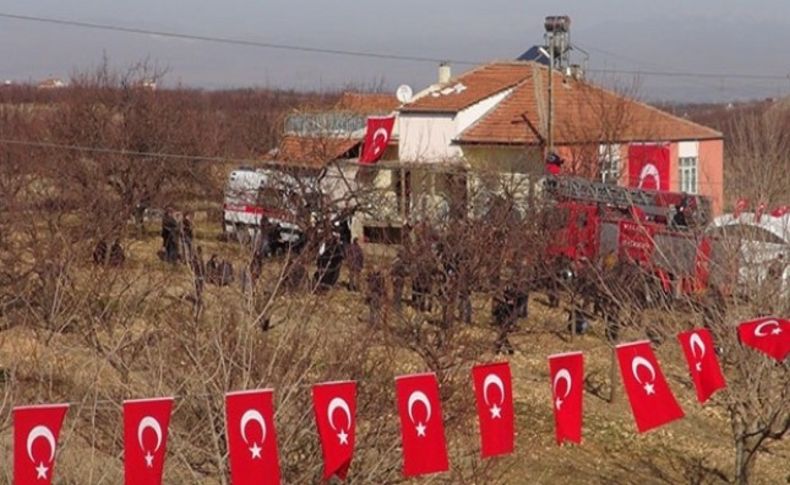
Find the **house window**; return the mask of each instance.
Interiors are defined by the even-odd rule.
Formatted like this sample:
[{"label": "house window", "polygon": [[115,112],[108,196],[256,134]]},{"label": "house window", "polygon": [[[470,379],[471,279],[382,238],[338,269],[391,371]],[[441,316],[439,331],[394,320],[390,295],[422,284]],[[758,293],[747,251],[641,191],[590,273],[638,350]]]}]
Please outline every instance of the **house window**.
[{"label": "house window", "polygon": [[679,157],[680,183],[680,190],[683,192],[694,194],[698,193],[698,157]]},{"label": "house window", "polygon": [[621,156],[621,150],[619,145],[609,144],[603,144],[599,146],[599,160],[600,174],[602,182],[615,185],[617,184],[620,178]]}]

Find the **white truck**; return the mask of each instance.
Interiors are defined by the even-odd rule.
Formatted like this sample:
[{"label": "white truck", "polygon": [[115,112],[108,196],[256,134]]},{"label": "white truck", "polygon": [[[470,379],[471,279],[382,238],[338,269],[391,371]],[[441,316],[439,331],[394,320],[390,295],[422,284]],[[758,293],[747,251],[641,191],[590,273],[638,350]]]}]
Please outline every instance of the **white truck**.
[{"label": "white truck", "polygon": [[315,199],[315,192],[312,187],[315,182],[315,177],[302,177],[298,179],[283,172],[271,169],[260,169],[240,168],[230,172],[225,189],[223,209],[223,222],[225,234],[233,236],[240,240],[247,240],[254,237],[258,230],[262,216],[267,217],[271,223],[280,226],[281,243],[295,243],[303,232],[304,216],[311,211],[310,203]]}]

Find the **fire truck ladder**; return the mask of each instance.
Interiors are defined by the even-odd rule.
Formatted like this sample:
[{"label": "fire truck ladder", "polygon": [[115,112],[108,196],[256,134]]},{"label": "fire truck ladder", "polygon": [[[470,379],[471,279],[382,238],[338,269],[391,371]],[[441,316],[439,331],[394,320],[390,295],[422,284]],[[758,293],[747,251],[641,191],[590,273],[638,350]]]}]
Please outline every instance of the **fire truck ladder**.
[{"label": "fire truck ladder", "polygon": [[600,203],[625,208],[635,205],[645,207],[657,206],[656,195],[649,191],[596,182],[576,177],[558,177],[548,176],[543,183],[547,191],[556,197],[582,201],[592,203]]}]

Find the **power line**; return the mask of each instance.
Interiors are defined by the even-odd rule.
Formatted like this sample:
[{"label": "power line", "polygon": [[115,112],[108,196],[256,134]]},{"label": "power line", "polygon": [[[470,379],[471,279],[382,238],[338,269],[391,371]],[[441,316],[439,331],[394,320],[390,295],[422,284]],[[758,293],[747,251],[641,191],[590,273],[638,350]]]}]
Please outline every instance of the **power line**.
[{"label": "power line", "polygon": [[0,17],[10,19],[62,25],[109,31],[158,36],[188,40],[192,40],[242,46],[334,55],[383,59],[391,60],[435,63],[448,62],[460,65],[475,65],[483,63],[481,62],[466,60],[412,56],[378,52],[336,49],[265,42],[225,37],[221,37],[137,28],[89,22],[5,13],[0,13]]},{"label": "power line", "polygon": [[[457,59],[406,55],[359,50],[348,50],[289,44],[265,42],[226,37],[222,37],[129,27],[107,24],[55,18],[5,13],[0,12],[0,18],[69,26],[99,30],[191,40],[241,46],[343,56],[371,58],[402,61],[438,63],[447,62],[458,65],[483,65],[485,61],[466,59]],[[698,72],[690,71],[648,70],[633,70],[601,68],[597,69],[588,69],[588,72],[606,74],[619,74],[666,77],[729,79],[754,79],[790,81],[790,75]],[[614,54],[596,48],[592,49],[610,55]],[[626,58],[625,56],[615,55],[616,57]]]}]

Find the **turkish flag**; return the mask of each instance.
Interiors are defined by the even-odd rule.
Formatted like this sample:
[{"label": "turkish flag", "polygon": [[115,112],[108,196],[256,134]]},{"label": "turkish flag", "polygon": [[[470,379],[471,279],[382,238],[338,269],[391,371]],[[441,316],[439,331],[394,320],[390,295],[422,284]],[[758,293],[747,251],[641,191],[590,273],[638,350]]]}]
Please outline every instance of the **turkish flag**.
[{"label": "turkish flag", "polygon": [[273,391],[269,389],[232,392],[226,394],[226,429],[230,463],[231,481],[234,485],[250,485],[263,483],[272,484],[280,484],[279,456],[274,422]]},{"label": "turkish flag", "polygon": [[629,186],[634,187],[651,190],[659,190],[666,191],[670,189],[669,180],[670,165],[669,162],[669,146],[664,144],[637,144],[629,146],[628,156],[629,176]]},{"label": "turkish flag", "polygon": [[571,352],[548,356],[552,389],[553,405],[555,420],[555,433],[557,444],[561,444],[566,440],[577,444],[581,444],[582,427],[583,390],[584,384],[583,354],[579,352]]},{"label": "turkish flag", "polygon": [[129,485],[157,485],[162,483],[163,470],[165,461],[169,422],[173,403],[173,397],[133,400],[124,401],[123,405],[124,423],[124,461],[125,483]]},{"label": "turkish flag", "polygon": [[770,215],[774,217],[782,217],[786,214],[790,213],[790,206],[786,205],[782,205],[774,209],[770,212]]},{"label": "turkish flag", "polygon": [[780,362],[784,361],[790,351],[790,320],[768,317],[740,323],[738,327],[738,332],[741,343],[764,353]]},{"label": "turkish flag", "polygon": [[514,445],[514,414],[511,377],[511,371],[508,362],[477,365],[472,370],[480,430],[481,442],[481,454],[483,458],[513,453]]},{"label": "turkish flag", "polygon": [[733,216],[736,220],[748,207],[749,203],[747,199],[743,198],[738,198],[735,204]]},{"label": "turkish flag", "polygon": [[68,404],[58,404],[54,405],[39,405],[14,407],[13,412],[14,440],[14,483],[18,485],[39,484],[50,484],[53,478],[57,443],[60,430],[68,408]]},{"label": "turkish flag", "polygon": [[394,125],[395,119],[394,115],[385,117],[368,117],[367,120],[366,134],[364,139],[362,151],[359,158],[359,162],[363,164],[372,164],[381,159],[389,143]]},{"label": "turkish flag", "polygon": [[315,416],[321,442],[324,464],[324,479],[327,480],[335,475],[344,480],[347,474],[353,455],[355,443],[356,413],[356,382],[352,381],[331,382],[315,385],[312,390]]},{"label": "turkish flag", "polygon": [[403,474],[407,477],[449,470],[449,463],[445,438],[438,383],[434,373],[426,373],[396,377],[396,392],[401,425],[401,431],[403,447]]},{"label": "turkish flag", "polygon": [[754,221],[759,224],[765,211],[767,206],[765,202],[760,202],[762,203],[759,203],[755,211],[754,216]]},{"label": "turkish flag", "polygon": [[648,340],[618,345],[616,351],[623,382],[639,432],[647,431],[683,417],[684,413],[671,392]]},{"label": "turkish flag", "polygon": [[696,389],[698,401],[704,404],[717,390],[727,387],[715,352],[715,346],[710,331],[704,328],[678,333],[678,339],[684,352],[690,373]]}]

